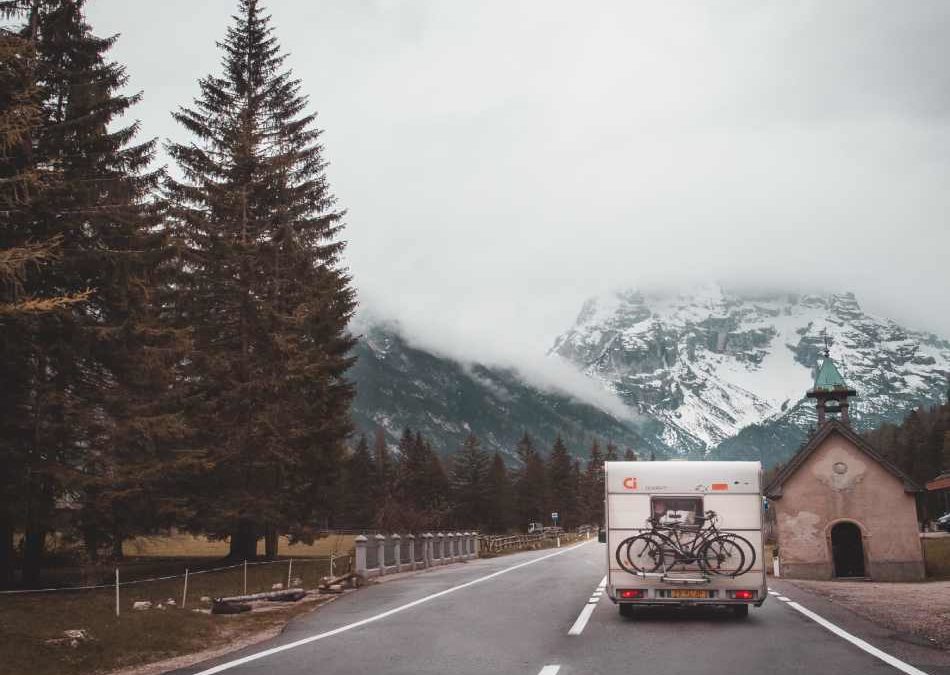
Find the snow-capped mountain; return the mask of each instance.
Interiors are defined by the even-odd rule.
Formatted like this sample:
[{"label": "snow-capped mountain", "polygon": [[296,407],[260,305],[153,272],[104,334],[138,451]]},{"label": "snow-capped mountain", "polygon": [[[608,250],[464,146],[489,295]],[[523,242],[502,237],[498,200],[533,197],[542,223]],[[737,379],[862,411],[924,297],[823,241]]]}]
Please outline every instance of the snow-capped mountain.
[{"label": "snow-capped mountain", "polygon": [[719,446],[718,456],[757,456],[773,461],[787,457],[814,422],[812,406],[802,400],[828,340],[831,355],[849,384],[859,392],[851,408],[856,426],[866,428],[902,418],[914,405],[944,399],[950,375],[950,342],[928,334],[908,330],[887,319],[865,314],[853,294],[817,295],[775,294],[756,296],[729,292],[716,285],[683,294],[646,294],[630,290],[587,301],[572,328],[557,339],[550,353],[568,360],[642,414],[658,422],[658,435],[666,446],[682,454],[705,455]]}]

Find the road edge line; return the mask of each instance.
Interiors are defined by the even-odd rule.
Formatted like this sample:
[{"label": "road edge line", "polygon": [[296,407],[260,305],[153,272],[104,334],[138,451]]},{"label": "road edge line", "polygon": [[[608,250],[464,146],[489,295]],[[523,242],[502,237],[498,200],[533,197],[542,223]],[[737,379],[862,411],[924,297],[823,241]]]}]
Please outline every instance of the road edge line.
[{"label": "road edge line", "polygon": [[451,593],[494,578],[501,575],[551,558],[577,549],[592,542],[590,541],[582,542],[573,546],[523,562],[450,588],[434,593],[381,613],[325,632],[282,645],[258,652],[203,670],[198,671],[193,675],[213,675],[235,667],[345,632],[377,621]]},{"label": "road edge line", "polygon": [[853,644],[867,653],[908,675],[928,675],[928,674],[875,647],[862,639],[857,637],[796,602],[790,600],[784,604],[794,609],[839,637]]}]

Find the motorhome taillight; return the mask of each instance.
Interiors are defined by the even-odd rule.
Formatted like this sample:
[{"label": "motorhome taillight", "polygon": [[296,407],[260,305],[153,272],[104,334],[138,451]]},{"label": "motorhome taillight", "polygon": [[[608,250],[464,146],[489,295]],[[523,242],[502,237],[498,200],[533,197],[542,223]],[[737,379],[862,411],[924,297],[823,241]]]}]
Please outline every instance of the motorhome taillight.
[{"label": "motorhome taillight", "polygon": [[619,597],[622,599],[639,599],[644,597],[645,593],[644,589],[623,589],[619,591]]},{"label": "motorhome taillight", "polygon": [[750,600],[755,599],[756,592],[753,590],[736,590],[732,592],[733,598],[739,600]]}]

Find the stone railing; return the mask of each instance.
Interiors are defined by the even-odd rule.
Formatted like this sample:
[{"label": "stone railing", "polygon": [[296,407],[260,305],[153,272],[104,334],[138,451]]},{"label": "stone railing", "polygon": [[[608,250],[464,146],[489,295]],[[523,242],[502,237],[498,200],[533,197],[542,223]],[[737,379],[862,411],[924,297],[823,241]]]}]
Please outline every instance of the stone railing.
[{"label": "stone railing", "polygon": [[478,534],[474,532],[440,532],[417,535],[377,534],[371,537],[360,535],[355,538],[355,572],[365,578],[380,576],[401,572],[428,568],[477,558],[479,543]]}]

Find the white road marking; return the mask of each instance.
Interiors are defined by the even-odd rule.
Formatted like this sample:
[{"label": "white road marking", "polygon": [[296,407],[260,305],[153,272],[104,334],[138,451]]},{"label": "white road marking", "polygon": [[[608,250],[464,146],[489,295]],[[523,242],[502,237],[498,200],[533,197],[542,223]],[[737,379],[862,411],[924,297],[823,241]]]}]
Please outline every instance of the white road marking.
[{"label": "white road marking", "polygon": [[[475,585],[507,573],[569,552],[590,543],[588,540],[579,544],[518,564],[429,595],[373,616],[318,634],[289,643],[268,649],[195,673],[195,675],[213,675],[250,662],[336,635],[372,623],[446,595]],[[547,675],[554,675],[557,671],[541,671]],[[559,666],[546,666],[560,669]]]},{"label": "white road marking", "polygon": [[594,610],[602,595],[604,586],[606,585],[607,577],[605,576],[598,585],[568,632],[568,635],[575,636],[582,633]]},{"label": "white road marking", "polygon": [[786,602],[789,602],[790,600],[789,598],[781,595],[778,595],[777,598],[778,600]]},{"label": "white road marking", "polygon": [[560,669],[560,665],[547,665],[541,669],[538,675],[557,675]]},{"label": "white road marking", "polygon": [[596,603],[587,603],[582,610],[571,628],[568,632],[568,636],[576,636],[581,634],[589,620],[596,607]]},{"label": "white road marking", "polygon": [[861,639],[853,635],[796,602],[788,602],[787,605],[811,619],[831,632],[891,666],[909,675],[927,675],[926,673],[880,650]]},{"label": "white road marking", "polygon": [[768,592],[771,595],[776,596],[780,595],[779,593],[770,589]]}]

